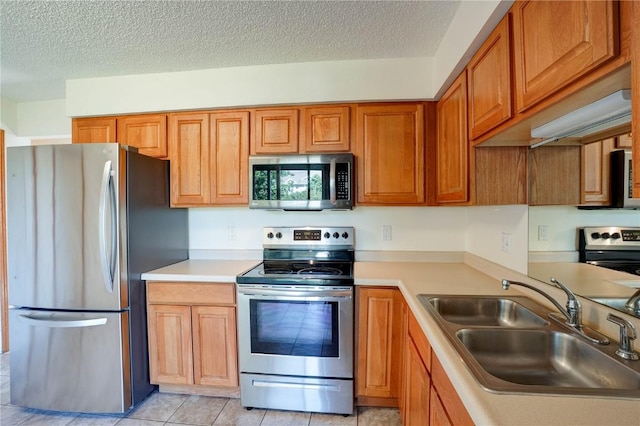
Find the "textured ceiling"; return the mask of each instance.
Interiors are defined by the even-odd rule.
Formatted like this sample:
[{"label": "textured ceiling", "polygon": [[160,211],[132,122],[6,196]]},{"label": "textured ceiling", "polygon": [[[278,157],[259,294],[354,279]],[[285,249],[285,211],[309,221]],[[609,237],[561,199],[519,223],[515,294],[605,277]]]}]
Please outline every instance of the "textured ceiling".
[{"label": "textured ceiling", "polygon": [[122,1],[54,1],[0,0],[0,96],[18,102],[65,98],[65,79],[180,71],[238,66],[338,60],[420,57],[432,57],[460,4],[460,0],[442,1]]}]

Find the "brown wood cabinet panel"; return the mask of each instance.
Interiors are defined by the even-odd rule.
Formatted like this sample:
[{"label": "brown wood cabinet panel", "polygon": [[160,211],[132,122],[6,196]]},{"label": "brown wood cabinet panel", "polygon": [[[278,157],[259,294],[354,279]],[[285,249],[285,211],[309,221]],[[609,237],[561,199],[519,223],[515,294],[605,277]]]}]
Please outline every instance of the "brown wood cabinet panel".
[{"label": "brown wood cabinet panel", "polygon": [[502,205],[527,204],[527,169],[528,147],[522,146],[518,147],[473,147],[475,182],[475,205]]},{"label": "brown wood cabinet panel", "polygon": [[462,426],[474,424],[458,395],[454,387],[450,381],[437,357],[433,354],[432,359],[432,367],[431,372],[432,382],[444,407],[447,415],[453,425]]},{"label": "brown wood cabinet panel", "polygon": [[171,200],[172,206],[187,206],[208,204],[210,200],[210,167],[209,144],[209,113],[177,113],[169,115],[169,147],[171,190]]},{"label": "brown wood cabinet panel", "polygon": [[116,117],[89,117],[87,118],[72,118],[72,143],[93,143],[116,142]]},{"label": "brown wood cabinet panel", "polygon": [[350,120],[350,106],[315,106],[313,107],[307,107],[302,110],[303,118],[303,123],[301,129],[301,137],[302,143],[300,147],[300,152],[348,152],[350,149],[351,125]]},{"label": "brown wood cabinet panel", "polygon": [[400,205],[425,204],[425,150],[424,127],[424,104],[391,104],[389,105],[358,105],[356,109],[356,141],[354,150],[357,164],[357,204],[374,205],[379,204]]},{"label": "brown wood cabinet panel", "polygon": [[444,406],[438,395],[436,389],[432,386],[430,390],[430,412],[429,423],[427,423],[431,426],[454,426],[454,424],[448,416]]},{"label": "brown wood cabinet panel", "polygon": [[472,140],[476,138],[512,117],[513,113],[512,102],[512,92],[510,42],[510,16],[508,13],[494,30],[471,60],[467,66],[469,138]]},{"label": "brown wood cabinet panel", "polygon": [[236,327],[236,313],[234,307],[207,306],[194,306],[192,310],[194,370],[194,384],[200,385],[234,387],[238,387],[237,352]]},{"label": "brown wood cabinet panel", "polygon": [[529,166],[530,188],[529,205],[578,205],[580,201],[580,146],[543,146],[531,150],[529,154]]},{"label": "brown wood cabinet panel", "polygon": [[633,140],[632,137],[632,132],[627,134],[616,137],[616,145],[615,143],[616,148],[627,149],[631,149]]},{"label": "brown wood cabinet panel", "polygon": [[586,205],[609,205],[611,200],[610,191],[610,152],[615,149],[615,138],[611,138],[600,141],[587,144],[582,147],[581,158],[581,204]]},{"label": "brown wood cabinet panel", "polygon": [[211,201],[215,204],[248,204],[248,168],[249,146],[249,111],[234,111],[227,112],[212,113],[210,123],[211,133],[210,137],[211,161],[211,169],[213,176],[211,187]]},{"label": "brown wood cabinet panel", "polygon": [[299,135],[299,109],[263,109],[261,110],[255,110],[253,120],[253,133],[254,135],[251,146],[251,154],[271,154],[294,153],[298,153]]},{"label": "brown wood cabinet panel", "polygon": [[618,4],[612,0],[602,1],[519,1],[512,6],[514,34],[515,86],[517,111],[524,110],[599,66],[616,55],[619,49],[618,18]]},{"label": "brown wood cabinet panel", "polygon": [[398,340],[401,329],[401,295],[398,289],[358,287],[357,292],[357,364],[356,397],[367,397],[386,398],[394,400],[391,404],[397,406],[397,398],[399,394],[399,377],[403,354],[402,340]]},{"label": "brown wood cabinet panel", "polygon": [[453,203],[468,203],[470,199],[470,188],[472,184],[469,178],[469,145],[467,135],[467,98],[466,75],[464,71],[453,83],[437,103],[437,126],[436,165],[436,202],[440,204]]},{"label": "brown wood cabinet panel", "polygon": [[159,305],[148,305],[149,351],[150,377],[152,383],[187,384],[193,383],[192,345],[191,324],[191,308],[187,306]]},{"label": "brown wood cabinet panel", "polygon": [[431,346],[415,317],[410,311],[408,314],[408,332],[427,370],[430,372],[431,368]]},{"label": "brown wood cabinet panel", "polygon": [[428,425],[430,412],[430,394],[431,380],[428,369],[420,355],[412,338],[408,338],[407,343],[406,359],[407,373],[405,378],[406,402],[404,424],[409,425]]},{"label": "brown wood cabinet panel", "polygon": [[153,114],[151,115],[145,115],[125,116],[117,118],[117,139],[120,144],[136,147],[141,154],[158,158],[165,158],[168,156],[167,139],[167,114]]},{"label": "brown wood cabinet panel", "polygon": [[181,304],[192,305],[212,305],[235,304],[235,285],[231,283],[182,282],[147,281],[147,302],[151,304],[166,304],[177,305]]}]

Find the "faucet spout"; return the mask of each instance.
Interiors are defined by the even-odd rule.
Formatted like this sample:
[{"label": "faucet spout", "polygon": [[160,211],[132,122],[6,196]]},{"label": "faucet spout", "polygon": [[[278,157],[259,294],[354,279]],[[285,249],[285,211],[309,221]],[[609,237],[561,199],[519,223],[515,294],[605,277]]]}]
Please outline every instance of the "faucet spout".
[{"label": "faucet spout", "polygon": [[628,300],[625,305],[626,308],[631,310],[635,312],[636,313],[640,313],[640,289],[638,289]]},{"label": "faucet spout", "polygon": [[[548,299],[562,314],[566,320],[564,324],[572,329],[584,338],[594,343],[607,345],[609,341],[607,337],[598,332],[587,327],[582,324],[582,306],[575,294],[570,289],[555,278],[552,277],[550,280],[555,286],[563,290],[566,294],[568,299],[565,308],[557,301],[547,293],[531,285],[525,283],[503,279],[502,282],[502,288],[507,291],[511,285],[517,285],[527,288],[536,292]],[[562,323],[561,319],[556,318],[554,313],[549,313],[550,318]]]}]

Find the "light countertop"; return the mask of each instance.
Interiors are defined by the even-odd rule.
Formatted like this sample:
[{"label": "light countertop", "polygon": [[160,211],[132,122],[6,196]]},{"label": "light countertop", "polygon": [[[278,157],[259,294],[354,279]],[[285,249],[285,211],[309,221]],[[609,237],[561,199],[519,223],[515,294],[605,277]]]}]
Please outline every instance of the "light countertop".
[{"label": "light countertop", "polygon": [[[397,286],[403,294],[408,304],[429,340],[436,355],[442,364],[474,422],[478,425],[604,425],[608,424],[640,426],[640,400],[532,394],[499,394],[486,391],[476,381],[435,321],[420,304],[417,294],[470,294],[481,295],[504,294],[498,276],[518,280],[521,275],[471,255],[465,259],[466,263],[384,262],[355,262],[354,272],[356,285]],[[235,276],[256,265],[260,261],[220,260],[190,260],[143,274],[142,278],[148,280],[234,282]],[[603,317],[606,313],[600,305],[585,303],[585,322]],[[534,292],[526,294],[540,303],[548,304],[545,299],[537,298]],[[522,295],[518,290],[511,289],[507,292],[514,295]],[[610,333],[611,328],[603,331],[617,339],[615,334]]]}]

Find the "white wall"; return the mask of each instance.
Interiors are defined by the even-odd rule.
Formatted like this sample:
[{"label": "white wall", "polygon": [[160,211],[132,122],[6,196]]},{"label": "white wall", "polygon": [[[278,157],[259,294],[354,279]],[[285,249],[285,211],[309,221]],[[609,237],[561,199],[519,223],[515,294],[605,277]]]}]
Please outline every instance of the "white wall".
[{"label": "white wall", "polygon": [[[544,252],[577,251],[577,227],[588,226],[640,226],[640,212],[636,210],[608,209],[588,210],[580,210],[575,207],[563,206],[534,206],[529,208],[529,224],[528,228],[529,240],[529,250],[533,252]],[[539,225],[546,225],[548,229],[546,242],[538,240],[538,229]]]},{"label": "white wall", "polygon": [[[511,206],[492,206],[470,207],[468,213],[468,221],[466,233],[466,251],[484,258],[501,265],[526,274],[527,270],[528,238],[528,205],[513,205]],[[503,238],[510,239],[510,247],[503,251]]]},{"label": "white wall", "polygon": [[[356,250],[411,251],[457,251],[461,252],[465,250],[466,208],[430,207],[357,207],[350,211],[294,212],[256,210],[239,207],[237,208],[194,208],[189,210],[190,230],[190,248],[197,251],[216,250],[262,250],[262,228],[266,226],[352,226],[356,228]],[[392,229],[392,241],[382,241],[382,225],[390,225]],[[229,240],[228,235],[228,227],[235,227],[237,231],[237,240]]]}]

